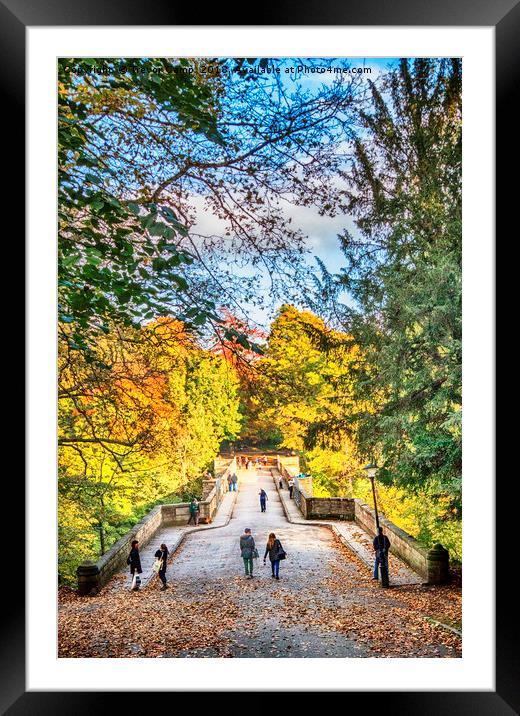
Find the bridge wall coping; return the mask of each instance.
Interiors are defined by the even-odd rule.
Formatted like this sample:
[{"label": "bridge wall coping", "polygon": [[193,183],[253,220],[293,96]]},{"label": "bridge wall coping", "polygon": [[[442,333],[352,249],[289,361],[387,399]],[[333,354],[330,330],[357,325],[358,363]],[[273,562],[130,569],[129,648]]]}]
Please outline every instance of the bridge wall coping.
[{"label": "bridge wall coping", "polygon": [[[93,590],[97,591],[108,582],[111,577],[126,566],[126,561],[131,547],[131,543],[135,538],[144,547],[161,527],[184,522],[189,516],[189,502],[157,505],[146,515],[128,532],[123,536],[103,555],[96,562],[86,561],[77,567],[78,585],[81,593],[88,594]],[[226,479],[229,471],[236,469],[236,462],[234,458],[215,460],[215,479],[205,482],[214,483],[205,499],[199,501],[200,519],[212,520],[228,488]]]},{"label": "bridge wall coping", "polygon": [[[415,571],[426,580],[429,581],[428,566],[428,549],[422,545],[413,537],[382,515],[379,515],[379,522],[389,537],[391,544],[391,551],[397,555]],[[376,535],[376,527],[375,510],[358,498],[353,499],[355,506],[355,522],[361,526],[373,537]]]},{"label": "bridge wall coping", "polygon": [[[449,554],[447,550],[429,549],[420,544],[415,538],[381,515],[378,520],[391,541],[391,551],[408,565],[427,582],[431,584],[446,582],[449,570]],[[300,480],[295,480],[295,489],[293,493],[293,497],[304,518],[309,520],[324,519],[337,519],[352,520],[362,527],[368,534],[374,537],[376,533],[375,510],[358,498],[339,497],[335,498],[321,498],[312,496],[305,487]],[[295,476],[294,471],[279,461],[279,471],[285,479]]]}]

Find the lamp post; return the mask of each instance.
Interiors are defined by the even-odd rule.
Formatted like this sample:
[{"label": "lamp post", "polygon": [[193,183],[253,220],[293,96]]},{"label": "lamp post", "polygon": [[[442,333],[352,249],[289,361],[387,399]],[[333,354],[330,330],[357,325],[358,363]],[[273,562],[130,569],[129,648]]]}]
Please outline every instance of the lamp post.
[{"label": "lamp post", "polygon": [[362,469],[366,470],[368,476],[371,482],[372,488],[374,507],[375,512],[376,528],[376,532],[378,532],[379,526],[379,521],[377,505],[375,489],[375,484],[374,484],[377,467],[376,463],[369,463]]},{"label": "lamp post", "polygon": [[[371,462],[364,467],[371,482],[373,497],[375,514],[376,528],[376,535],[379,536],[379,527],[380,527],[375,488],[375,478],[377,470],[377,465]],[[384,549],[380,551],[380,555],[379,564],[381,576],[381,582],[383,587],[389,587],[388,568],[385,551]]]}]

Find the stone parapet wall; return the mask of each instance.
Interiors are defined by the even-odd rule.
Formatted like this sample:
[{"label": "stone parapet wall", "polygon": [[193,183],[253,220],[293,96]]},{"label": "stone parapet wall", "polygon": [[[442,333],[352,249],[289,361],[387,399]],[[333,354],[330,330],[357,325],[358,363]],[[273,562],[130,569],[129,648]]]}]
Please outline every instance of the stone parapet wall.
[{"label": "stone parapet wall", "polygon": [[294,476],[294,487],[292,495],[294,501],[300,510],[305,519],[310,519],[308,512],[307,505],[309,500],[311,496],[307,494],[304,488],[298,484],[299,482]]},{"label": "stone parapet wall", "polygon": [[300,473],[299,460],[299,456],[288,456],[276,455],[276,466],[278,470],[287,481],[290,477],[294,478]]},{"label": "stone parapet wall", "polygon": [[[125,535],[119,540],[96,562],[89,561],[77,567],[78,583],[81,593],[87,594],[98,589],[106,584],[111,577],[126,566],[126,561],[131,548],[131,542],[135,539],[139,541],[140,547],[144,547],[161,527],[186,524],[189,519],[189,502],[157,505],[138,523]],[[228,490],[227,475],[236,469],[236,459],[215,459],[215,479],[205,481],[210,489],[205,498],[199,502],[199,517],[201,521],[211,522],[225,494]]]},{"label": "stone parapet wall", "polygon": [[[423,546],[414,538],[385,517],[381,515],[379,521],[391,543],[391,551],[408,565],[427,582],[431,584],[441,583],[447,580],[449,571],[449,553],[438,544],[431,550]],[[320,498],[312,496],[307,490],[302,480],[294,479],[294,485],[293,498],[304,518],[310,520],[353,520],[374,538],[376,532],[375,511],[361,500],[340,497],[336,498]],[[286,484],[288,477],[294,477],[297,472],[280,462],[278,469]]]},{"label": "stone parapet wall", "polygon": [[122,569],[126,564],[127,558],[131,548],[131,542],[135,539],[143,545],[150,540],[162,523],[162,506],[160,505],[152,509],[140,522],[135,525],[133,529],[119,540],[96,562],[99,572],[98,582],[100,586],[104,585],[110,578],[114,574]]},{"label": "stone parapet wall", "polygon": [[277,455],[277,463],[287,469],[290,469],[293,473],[295,475],[300,473],[300,461],[299,456],[285,455]]},{"label": "stone parapet wall", "polygon": [[[391,543],[391,552],[397,555],[415,571],[427,581],[429,581],[428,558],[428,554],[429,550],[421,545],[416,539],[398,527],[383,516],[379,516],[379,522],[385,533],[388,537]],[[375,511],[370,507],[359,499],[355,499],[355,521],[367,531],[371,536],[375,536],[376,530]]]},{"label": "stone parapet wall", "polygon": [[308,519],[329,519],[354,520],[354,516],[355,508],[353,499],[341,497],[331,498],[327,498],[305,497],[306,507],[306,515]]}]

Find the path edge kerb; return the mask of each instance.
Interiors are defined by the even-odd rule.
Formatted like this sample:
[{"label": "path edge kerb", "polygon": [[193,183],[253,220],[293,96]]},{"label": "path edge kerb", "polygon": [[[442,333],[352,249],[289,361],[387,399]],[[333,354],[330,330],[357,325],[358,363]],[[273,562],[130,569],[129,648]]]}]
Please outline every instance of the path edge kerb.
[{"label": "path edge kerb", "polygon": [[[233,496],[233,502],[229,514],[224,523],[217,525],[203,525],[186,529],[181,531],[177,539],[172,546],[169,552],[168,560],[167,564],[170,565],[176,552],[184,541],[186,537],[195,532],[212,530],[216,529],[220,529],[228,525],[233,516],[239,490],[235,490]],[[142,587],[143,589],[147,587],[156,575],[154,572],[141,581],[143,582]],[[219,508],[222,506],[222,502]]]},{"label": "path edge kerb", "polygon": [[[277,479],[274,473],[278,472],[282,480],[285,481],[284,477],[274,468],[270,468],[271,475],[280,499],[285,516],[289,523],[309,527],[321,527],[330,530],[340,541],[346,547],[359,559],[366,568],[372,570],[372,564],[367,562],[356,548],[340,531],[334,522],[311,520],[306,520],[303,518],[296,520],[291,517],[285,503],[285,496],[282,495]],[[394,584],[389,585],[393,588],[398,588],[406,585]],[[421,584],[424,586],[424,582]]]},{"label": "path edge kerb", "polygon": [[[331,530],[340,540],[344,544],[361,559],[358,553],[348,540],[339,532],[335,524],[331,522],[323,521],[306,520],[303,518],[300,520],[295,520],[291,518],[285,503],[285,499],[282,495],[274,473],[274,469],[271,467],[271,474],[286,518],[289,523],[305,526],[320,527]],[[365,564],[367,563],[363,560],[360,560]],[[285,479],[280,475],[283,481]]]}]

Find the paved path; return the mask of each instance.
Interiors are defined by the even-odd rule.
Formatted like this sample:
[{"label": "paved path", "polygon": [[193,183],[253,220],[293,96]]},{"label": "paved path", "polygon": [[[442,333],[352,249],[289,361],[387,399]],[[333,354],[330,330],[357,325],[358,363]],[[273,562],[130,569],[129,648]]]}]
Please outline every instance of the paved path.
[{"label": "paved path", "polygon": [[[247,657],[264,656],[318,657],[329,656],[361,656],[368,655],[363,645],[339,633],[310,629],[291,615],[289,625],[286,620],[292,610],[304,605],[317,615],[321,606],[341,606],[337,598],[319,589],[320,579],[330,575],[329,562],[341,559],[341,554],[334,549],[334,538],[330,530],[319,526],[303,526],[291,524],[287,520],[269,469],[239,470],[239,489],[231,520],[227,526],[211,532],[202,531],[193,533],[173,560],[168,575],[176,590],[191,601],[223,586],[223,582],[238,595],[239,608],[232,628],[226,630],[222,636],[230,641],[230,655]],[[239,547],[239,538],[246,527],[251,528],[260,556],[255,562],[255,577],[251,581],[245,577]],[[281,565],[279,583],[272,579],[269,560],[263,566],[263,556],[269,532],[275,532],[289,556]],[[266,513],[261,513],[258,494],[262,487],[268,494]],[[205,648],[190,656],[212,655]],[[310,605],[319,590],[322,602]]]},{"label": "paved path", "polygon": [[[216,519],[211,526],[172,528],[159,533],[142,553],[143,567],[151,565],[150,556],[162,540],[172,547],[181,541],[169,563],[167,573],[169,589],[161,592],[156,578],[138,592],[129,591],[128,574],[115,576],[96,597],[71,597],[59,606],[59,657],[206,657],[248,658],[269,657],[460,657],[460,637],[432,624],[430,617],[441,617],[437,604],[451,599],[449,592],[417,586],[384,589],[372,579],[369,567],[324,524],[289,522],[269,468],[239,471],[239,492],[227,495]],[[281,564],[280,581],[272,580],[269,560],[264,567],[262,558],[267,537],[272,530],[280,539],[288,556]],[[255,562],[254,579],[245,578],[238,540],[246,527],[251,527],[261,558]],[[258,494],[261,487],[268,493],[267,512],[261,513]],[[292,503],[285,506],[296,520]]]},{"label": "paved path", "polygon": [[[288,520],[292,523],[305,525],[310,524],[320,524],[326,526],[333,531],[346,546],[354,552],[369,569],[372,575],[374,563],[374,552],[371,538],[366,531],[354,522],[348,521],[306,520],[302,515],[294,499],[290,499],[288,489],[278,489],[279,496],[282,502],[284,511]],[[425,580],[395,555],[389,554],[389,583],[394,586],[421,585]],[[277,469],[271,469],[273,479],[277,487],[281,476]]]},{"label": "paved path", "polygon": [[[210,530],[223,527],[229,523],[235,504],[238,492],[232,490],[225,495],[211,524],[203,524],[196,526],[189,525],[164,527],[156,532],[154,536],[140,551],[141,565],[143,572],[141,576],[143,588],[156,576],[152,569],[155,558],[155,553],[162,543],[166,544],[171,554],[176,552],[186,536],[194,532]],[[128,575],[128,585],[132,580],[127,566],[121,573]],[[118,587],[123,588],[129,586],[122,581],[118,581]]]}]

